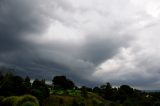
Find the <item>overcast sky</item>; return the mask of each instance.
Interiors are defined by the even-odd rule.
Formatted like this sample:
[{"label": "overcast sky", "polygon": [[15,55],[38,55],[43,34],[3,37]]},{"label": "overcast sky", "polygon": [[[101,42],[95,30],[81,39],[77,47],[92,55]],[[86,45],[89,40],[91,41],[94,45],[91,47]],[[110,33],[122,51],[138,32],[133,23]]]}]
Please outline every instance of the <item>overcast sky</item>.
[{"label": "overcast sky", "polygon": [[113,85],[118,86],[123,84],[127,84],[140,89],[160,89],[160,0],[0,0],[0,66],[10,67],[15,69],[14,73],[24,76],[28,75],[32,78],[44,78],[47,80],[51,80],[56,75],[65,75],[79,85],[92,86],[109,82]]}]

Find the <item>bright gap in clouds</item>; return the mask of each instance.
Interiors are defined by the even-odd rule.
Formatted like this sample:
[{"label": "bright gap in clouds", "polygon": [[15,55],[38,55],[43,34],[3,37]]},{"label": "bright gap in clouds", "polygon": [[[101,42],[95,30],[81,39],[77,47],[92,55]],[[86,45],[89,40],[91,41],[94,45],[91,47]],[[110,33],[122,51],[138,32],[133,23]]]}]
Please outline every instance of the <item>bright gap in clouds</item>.
[{"label": "bright gap in clouds", "polygon": [[36,38],[41,41],[39,42],[46,43],[55,42],[70,43],[77,43],[81,42],[81,44],[84,40],[84,37],[82,32],[79,30],[72,27],[70,27],[63,25],[64,24],[57,21],[55,22],[49,26],[49,27],[44,35],[43,35],[39,38],[40,37]]}]

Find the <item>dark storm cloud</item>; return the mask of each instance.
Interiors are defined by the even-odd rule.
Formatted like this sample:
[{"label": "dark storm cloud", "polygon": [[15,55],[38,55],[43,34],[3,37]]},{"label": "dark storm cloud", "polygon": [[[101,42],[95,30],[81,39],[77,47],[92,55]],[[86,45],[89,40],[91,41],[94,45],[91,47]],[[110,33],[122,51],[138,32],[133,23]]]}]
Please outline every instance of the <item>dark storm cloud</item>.
[{"label": "dark storm cloud", "polygon": [[[63,0],[21,0],[1,0],[0,3],[0,65],[6,66],[15,69],[14,73],[24,76],[28,75],[34,78],[44,78],[50,81],[54,75],[65,75],[74,80],[78,85],[87,85],[91,86],[109,81],[116,85],[123,84],[129,84],[141,88],[153,88],[151,86],[156,86],[158,89],[159,79],[159,59],[158,51],[159,45],[158,37],[159,29],[159,24],[154,24],[159,22],[158,11],[151,8],[150,3],[156,6],[157,3],[153,0],[153,2],[150,1],[146,6],[143,6],[143,2],[139,2],[138,0],[130,1],[123,0],[123,1],[114,0],[112,1],[106,0],[100,2],[96,0],[90,1],[84,0],[80,1],[70,0],[67,1]],[[153,43],[149,43],[152,39]]]},{"label": "dark storm cloud", "polygon": [[[27,74],[29,70],[24,70],[25,68],[35,66],[31,64],[33,60],[36,59],[35,55],[36,55],[33,47],[31,43],[27,42],[24,38],[26,35],[31,33],[36,35],[37,33],[41,33],[42,31],[40,30],[45,30],[46,24],[45,22],[44,24],[44,18],[40,13],[38,6],[33,5],[37,3],[35,0],[31,1],[30,0],[26,1],[18,0],[1,0],[0,3],[0,64],[5,66],[8,67],[14,68],[19,70],[19,71],[15,73]],[[31,70],[30,75],[32,72]]]},{"label": "dark storm cloud", "polygon": [[35,12],[35,8],[33,4],[36,2],[32,1],[11,0],[11,1],[6,0],[2,0],[0,3],[0,51],[3,52],[7,52],[17,50],[24,48],[25,48],[26,44],[25,40],[22,39],[25,34],[26,33],[31,32],[35,32],[39,31],[44,28],[45,24],[43,24],[42,19],[43,18],[39,16],[41,15],[36,15],[38,11],[36,10]]},{"label": "dark storm cloud", "polygon": [[[98,37],[101,35],[94,35],[94,37],[91,37],[91,35],[88,39],[87,37],[88,41],[87,43],[86,43],[82,49],[81,58],[87,61],[89,61],[93,63],[94,65],[95,63],[95,67],[98,65],[111,58],[118,53],[120,48],[122,47],[126,47],[130,44],[129,43],[133,38],[125,36],[122,37],[117,34],[113,32],[117,30],[112,28],[111,33],[107,33],[107,35],[102,35],[105,36],[110,36],[108,37]],[[117,36],[115,39],[114,36]],[[118,27],[121,28],[121,26]]]}]

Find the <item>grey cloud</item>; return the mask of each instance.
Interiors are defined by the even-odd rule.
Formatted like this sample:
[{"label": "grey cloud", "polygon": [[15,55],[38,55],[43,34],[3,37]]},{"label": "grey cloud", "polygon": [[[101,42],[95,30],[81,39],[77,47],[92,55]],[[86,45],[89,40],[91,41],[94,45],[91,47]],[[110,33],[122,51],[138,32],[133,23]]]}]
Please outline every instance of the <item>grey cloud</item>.
[{"label": "grey cloud", "polygon": [[[115,4],[120,8],[124,9],[123,14],[118,13],[122,11],[112,10],[114,9],[115,1],[112,5],[111,8],[101,14],[100,10],[89,8],[91,10],[86,10],[85,6],[81,8],[77,8],[72,4],[63,0],[53,0],[55,1],[47,0],[47,2],[40,0],[29,0],[25,1],[19,0],[1,0],[0,3],[0,65],[5,65],[12,68],[16,69],[14,73],[25,76],[27,75],[33,78],[44,78],[50,81],[54,75],[65,75],[74,80],[77,84],[82,85],[87,85],[91,86],[102,83],[105,81],[109,81],[115,85],[122,84],[129,84],[134,86],[143,88],[146,87],[151,88],[148,86],[158,83],[159,70],[160,68],[158,64],[159,60],[158,55],[153,57],[153,54],[149,54],[150,51],[140,54],[141,50],[136,48],[140,45],[135,41],[139,38],[136,34],[141,30],[145,30],[146,27],[142,26],[137,30],[134,25],[146,19],[150,28],[157,21],[151,21],[155,18],[145,18],[145,15],[140,16],[140,20],[127,16],[132,14],[125,9],[130,7],[122,8],[123,3],[119,4],[120,3]],[[120,48],[135,48],[136,50],[132,52],[136,58],[132,61],[135,66],[136,72],[135,70],[131,70],[130,66],[126,67],[120,67],[116,72],[121,74],[115,78],[114,77],[115,71],[103,75],[103,79],[101,76],[93,77],[93,73],[96,72],[98,67],[107,60],[112,59],[120,54]],[[37,43],[39,39],[36,39],[32,36],[36,36],[36,38],[40,38],[42,35],[47,36],[47,30],[51,23],[53,26],[57,21],[66,28],[70,28],[74,30],[82,31],[84,39],[83,42],[76,40],[80,43],[77,45],[71,42],[62,42],[54,40],[50,42],[44,40],[44,43]],[[88,14],[85,18],[89,21],[87,21],[84,19],[81,20],[76,18],[84,18],[77,15],[87,15],[78,13],[87,11],[89,13],[96,10],[96,17],[92,20],[97,22],[93,23],[93,29],[87,30],[87,29],[92,27],[83,25],[81,22],[91,22],[87,19],[92,19]],[[119,15],[127,15],[124,17],[120,17],[120,20],[117,16]],[[31,36],[31,41],[28,40],[26,36]],[[126,61],[122,61],[125,62],[119,65],[125,66],[124,65]],[[99,24],[103,24],[103,22],[108,25],[97,25]],[[113,2],[107,1],[108,5]],[[149,55],[145,57],[145,53]],[[113,75],[113,77],[109,77],[109,75]],[[104,15],[101,17],[97,15]],[[80,36],[79,34],[74,36]],[[143,69],[143,74],[141,69]],[[98,19],[105,19],[101,20]]]},{"label": "grey cloud", "polygon": [[39,14],[35,13],[39,11],[35,11],[33,3],[34,4],[36,2],[32,1],[28,1],[14,0],[10,1],[6,0],[2,0],[0,3],[0,51],[3,52],[3,51],[16,50],[20,48],[22,49],[23,48],[27,45],[26,44],[25,40],[22,39],[25,34],[25,33],[32,32],[42,31],[40,30],[43,29],[45,25],[42,20],[42,18]]},{"label": "grey cloud", "polygon": [[36,57],[34,48],[32,44],[24,39],[24,37],[31,33],[36,35],[43,32],[41,31],[46,29],[44,28],[48,26],[47,25],[44,20],[45,19],[40,13],[38,5],[37,8],[34,4],[38,3],[37,2],[36,0],[31,1],[11,0],[12,1],[5,0],[1,0],[0,3],[0,61],[1,59],[0,64],[8,67],[20,69],[17,73],[22,73],[20,74],[27,73],[28,73],[28,69],[24,70],[25,68],[33,66],[31,63]]},{"label": "grey cloud", "polygon": [[[90,35],[90,38],[87,38],[87,42],[86,43],[82,49],[81,58],[87,61],[93,62],[95,65],[96,66],[97,66],[102,63],[106,60],[110,59],[111,58],[118,53],[120,48],[125,47],[127,47],[132,38],[127,37],[123,36],[124,37],[117,35],[119,34],[114,34],[114,28],[111,33],[107,33],[107,35],[103,35],[108,37],[101,38],[98,34],[92,37]],[[116,39],[115,37],[116,35]]]},{"label": "grey cloud", "polygon": [[[1,39],[0,46],[0,51],[1,51],[0,55],[1,63],[2,63],[17,69],[17,74],[26,75],[30,75],[33,77],[43,77],[49,79],[53,76],[51,75],[66,74],[74,78],[77,82],[86,81],[86,84],[90,82],[91,84],[91,77],[88,77],[94,72],[97,65],[117,54],[120,47],[128,45],[128,39],[119,37],[115,39],[114,37],[118,34],[112,35],[112,32],[108,33],[108,35],[102,35],[105,36],[111,36],[106,38],[98,38],[99,34],[94,34],[85,39],[87,40],[84,45],[79,47],[72,45],[59,44],[59,42],[56,42],[51,45],[36,45],[26,41],[23,37],[31,33],[37,35],[45,31],[46,24],[43,15],[50,15],[43,12],[47,12],[52,9],[47,7],[42,12],[42,15],[39,7],[34,5],[35,4],[40,5],[38,1],[34,0],[35,1],[25,1],[15,0],[11,1],[3,0],[0,6],[0,41]],[[61,17],[66,18],[56,14],[56,9],[60,8],[72,10],[64,1],[54,1],[52,6],[55,6],[54,12],[51,18],[54,20],[58,20],[65,24],[67,20],[61,19]],[[115,32],[115,29],[111,30]],[[56,2],[57,4],[58,7],[56,7]],[[48,53],[47,51],[52,51]],[[43,5],[46,6],[48,5]]]}]

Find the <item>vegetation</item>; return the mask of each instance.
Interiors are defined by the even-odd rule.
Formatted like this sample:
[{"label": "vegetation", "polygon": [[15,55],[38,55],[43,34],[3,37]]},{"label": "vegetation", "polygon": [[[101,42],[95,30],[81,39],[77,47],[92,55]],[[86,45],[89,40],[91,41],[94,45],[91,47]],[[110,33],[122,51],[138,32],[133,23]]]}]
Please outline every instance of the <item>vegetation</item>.
[{"label": "vegetation", "polygon": [[93,93],[89,93],[88,96],[88,98],[83,98],[85,97],[80,96],[80,94],[79,94],[75,96],[63,95],[64,96],[60,95],[52,95],[45,100],[43,106],[104,106],[103,102],[104,104],[104,102],[103,98],[100,97],[96,95],[96,97]]},{"label": "vegetation", "polygon": [[5,106],[39,106],[39,102],[38,101],[34,96],[29,95],[25,95],[23,96],[10,96],[5,98],[1,101],[0,105]]},{"label": "vegetation", "polygon": [[114,87],[109,83],[107,83],[103,85],[92,88],[87,87],[83,86],[79,88],[75,86],[75,84],[69,79],[65,77],[67,76],[55,76],[52,81],[54,85],[48,85],[46,84],[44,79],[41,80],[37,79],[35,79],[32,84],[28,76],[25,78],[8,73],[4,74],[0,73],[0,106],[160,106],[160,92],[146,92],[135,89],[134,89],[128,85],[120,85],[122,86],[116,88]]},{"label": "vegetation", "polygon": [[[13,106],[11,105],[15,100],[16,102],[17,97],[20,96],[22,97],[17,100],[21,101],[19,100],[23,101],[27,99],[28,97],[29,101],[30,102],[28,102],[23,105],[31,104],[29,105],[38,106],[36,105],[37,103],[35,102],[35,105],[33,105],[34,103],[31,103],[34,97],[33,97],[34,96],[37,98],[39,103],[41,104],[43,100],[49,96],[49,91],[48,87],[45,83],[45,80],[41,80],[41,81],[37,79],[33,81],[33,83],[31,84],[29,76],[28,78],[27,76],[24,80],[22,77],[13,75],[14,74],[8,73],[4,75],[0,74],[0,102],[11,104],[6,106]],[[25,95],[27,94],[34,95],[31,97],[32,96]],[[24,95],[26,96],[21,96]],[[6,101],[8,102],[3,102]],[[17,104],[16,106],[18,106]]]},{"label": "vegetation", "polygon": [[63,88],[64,89],[71,89],[75,87],[74,83],[70,80],[68,79],[64,76],[55,76],[52,81],[55,89]]}]

